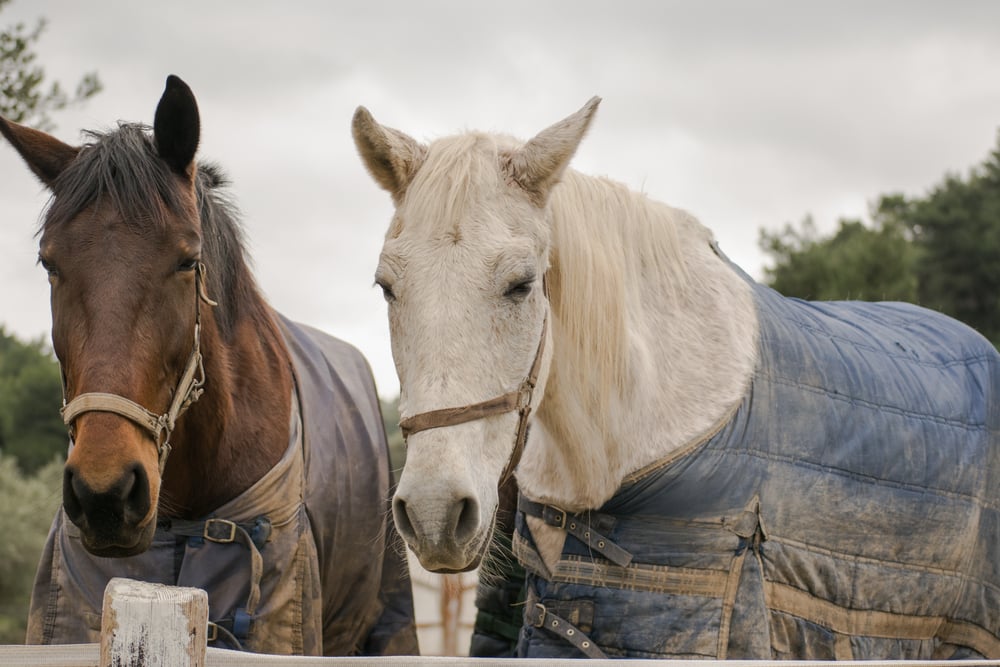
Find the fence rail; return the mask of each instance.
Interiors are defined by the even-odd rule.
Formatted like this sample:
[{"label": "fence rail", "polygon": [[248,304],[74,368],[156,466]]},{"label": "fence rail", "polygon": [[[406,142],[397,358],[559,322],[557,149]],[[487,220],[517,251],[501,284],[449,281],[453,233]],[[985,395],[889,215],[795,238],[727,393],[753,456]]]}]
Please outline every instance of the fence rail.
[{"label": "fence rail", "polygon": [[[620,667],[771,667],[999,667],[1000,661],[924,661],[815,662],[809,661],[743,661],[633,660],[590,660],[583,663],[579,660],[493,659],[430,656],[416,657],[348,657],[328,658],[256,655],[210,648],[206,652],[204,667],[382,667],[411,665],[418,666],[453,666],[470,665],[474,667],[584,667],[606,667],[612,665]],[[100,662],[100,644],[79,644],[58,646],[30,646],[0,645],[0,665],[23,667],[110,667]],[[117,667],[155,666],[158,662],[121,662]]]},{"label": "fence rail", "polygon": [[[546,666],[580,667],[580,660],[494,659],[428,656],[382,657],[342,657],[334,658],[262,655],[207,648],[206,635],[208,612],[207,594],[197,589],[172,587],[118,578],[109,583],[105,593],[101,643],[51,646],[0,645],[0,666],[37,667],[308,667],[334,666],[343,667],[413,665],[453,665],[541,667]],[[640,660],[589,660],[586,665],[598,665],[686,667],[887,667],[1000,667],[1000,660],[942,661],[848,661],[838,663],[814,661],[738,661]]]}]

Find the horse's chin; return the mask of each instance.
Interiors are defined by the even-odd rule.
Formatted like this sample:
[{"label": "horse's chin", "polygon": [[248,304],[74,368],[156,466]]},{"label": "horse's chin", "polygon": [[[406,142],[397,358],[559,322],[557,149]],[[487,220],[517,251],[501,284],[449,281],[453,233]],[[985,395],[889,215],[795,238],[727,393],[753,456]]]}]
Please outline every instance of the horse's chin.
[{"label": "horse's chin", "polygon": [[[490,547],[494,526],[491,524],[488,530],[483,531],[478,539],[478,544],[472,549],[465,549],[458,558],[444,557],[440,554],[421,553],[418,548],[413,549],[422,567],[431,572],[442,574],[453,574],[471,571],[479,567]],[[466,555],[471,552],[471,556]]]},{"label": "horse's chin", "polygon": [[87,552],[96,557],[115,558],[123,558],[138,555],[147,551],[151,544],[155,532],[156,522],[151,522],[140,529],[136,529],[133,533],[119,535],[113,538],[91,535],[81,530],[81,541]]}]

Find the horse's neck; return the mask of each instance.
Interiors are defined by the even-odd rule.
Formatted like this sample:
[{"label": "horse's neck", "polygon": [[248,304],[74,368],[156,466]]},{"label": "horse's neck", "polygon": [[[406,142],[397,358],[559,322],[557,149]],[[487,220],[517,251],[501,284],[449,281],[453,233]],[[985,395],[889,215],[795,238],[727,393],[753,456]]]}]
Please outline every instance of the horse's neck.
[{"label": "horse's neck", "polygon": [[291,394],[293,381],[288,354],[274,315],[262,310],[258,316],[238,325],[230,343],[221,342],[218,331],[207,325],[202,339],[206,382],[204,395],[179,420],[172,439],[173,447],[163,479],[161,510],[168,516],[201,517],[247,490],[278,462],[288,447]]},{"label": "horse's neck", "polygon": [[[574,302],[553,293],[553,355],[544,396],[518,475],[520,487],[531,497],[577,510],[599,507],[614,494],[626,476],[659,461],[704,436],[726,419],[745,392],[756,360],[757,320],[751,291],[747,283],[711,249],[709,232],[686,214],[663,207],[667,223],[677,225],[675,239],[684,268],[671,272],[651,262],[632,274],[628,304],[593,303],[591,307],[607,310],[607,317],[596,318],[592,330],[574,340],[562,334],[568,313],[559,312],[559,304]],[[623,332],[621,368],[617,383],[592,370],[579,341],[614,339],[599,329],[617,318]],[[553,240],[553,270],[563,277],[556,289],[571,289],[569,268],[558,264],[572,259],[559,251],[559,233],[572,232],[573,227],[557,227]],[[623,224],[609,219],[606,224]]]}]

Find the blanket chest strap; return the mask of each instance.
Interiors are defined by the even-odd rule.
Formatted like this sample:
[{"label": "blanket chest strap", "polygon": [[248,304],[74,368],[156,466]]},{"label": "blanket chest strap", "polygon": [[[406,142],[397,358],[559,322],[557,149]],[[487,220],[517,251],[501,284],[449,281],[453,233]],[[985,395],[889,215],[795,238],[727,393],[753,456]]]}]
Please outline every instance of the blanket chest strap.
[{"label": "blanket chest strap", "polygon": [[525,514],[542,519],[546,524],[564,530],[612,562],[622,567],[626,567],[631,563],[633,558],[632,554],[593,528],[593,522],[602,515],[591,512],[571,514],[555,506],[534,502],[519,494],[518,503],[518,510]]}]

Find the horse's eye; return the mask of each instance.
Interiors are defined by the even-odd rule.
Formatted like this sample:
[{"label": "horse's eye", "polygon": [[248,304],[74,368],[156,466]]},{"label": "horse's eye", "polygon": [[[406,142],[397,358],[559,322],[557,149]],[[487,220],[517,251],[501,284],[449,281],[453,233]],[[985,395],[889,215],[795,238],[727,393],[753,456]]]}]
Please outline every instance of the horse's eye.
[{"label": "horse's eye", "polygon": [[385,282],[376,280],[376,284],[383,290],[383,296],[386,302],[391,302],[395,300],[395,296],[389,284]]},{"label": "horse's eye", "polygon": [[530,278],[516,281],[510,284],[504,294],[505,297],[515,300],[521,300],[528,296],[531,292],[535,279],[532,275]]},{"label": "horse's eye", "polygon": [[38,264],[48,273],[50,280],[58,276],[58,272],[54,265],[50,262],[43,258],[44,257],[39,256],[38,260]]},{"label": "horse's eye", "polygon": [[177,267],[179,272],[185,272],[194,271],[197,267],[199,262],[199,258],[190,258],[180,262]]}]

